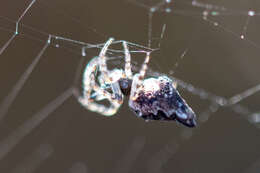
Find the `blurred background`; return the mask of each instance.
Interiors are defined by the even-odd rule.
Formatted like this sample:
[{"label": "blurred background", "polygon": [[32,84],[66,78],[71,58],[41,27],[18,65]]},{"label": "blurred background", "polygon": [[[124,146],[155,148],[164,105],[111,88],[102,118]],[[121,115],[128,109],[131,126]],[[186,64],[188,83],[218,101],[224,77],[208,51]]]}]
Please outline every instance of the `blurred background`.
[{"label": "blurred background", "polygon": [[[0,172],[29,173],[64,172],[73,173],[129,173],[133,172],[152,173],[201,173],[206,172],[217,173],[244,172],[249,173],[260,172],[260,155],[259,102],[260,94],[258,90],[260,68],[259,51],[260,44],[259,27],[259,18],[260,2],[256,0],[231,0],[227,1],[205,0],[201,1],[183,0],[174,0],[167,3],[160,0],[112,0],[108,1],[82,0],[41,0],[37,1],[25,0],[6,0],[1,2],[0,11],[0,68]],[[81,88],[81,74],[87,62],[99,53],[100,48],[86,48],[86,56],[82,56],[82,49],[86,43],[95,45],[106,42],[109,37],[134,43],[140,45],[147,46],[149,30],[152,36],[151,46],[156,49],[160,44],[160,50],[154,51],[149,66],[150,76],[157,72],[166,74],[179,82],[178,90],[197,114],[198,127],[191,129],[175,122],[161,122],[155,121],[145,122],[128,109],[127,100],[115,116],[107,117],[89,111],[80,105],[72,94],[70,87]],[[109,56],[116,59],[109,61],[111,68],[123,66],[122,54],[111,51]],[[143,54],[132,52],[133,70],[137,71],[143,60]],[[50,45],[46,44],[49,34],[59,36],[60,40],[51,36]],[[19,35],[14,35],[17,21],[19,21]],[[129,51],[140,50],[137,46],[131,46]],[[152,7],[156,7],[155,13],[148,13]],[[124,50],[119,45],[111,49]],[[34,2],[28,11],[25,11],[31,2]]]}]

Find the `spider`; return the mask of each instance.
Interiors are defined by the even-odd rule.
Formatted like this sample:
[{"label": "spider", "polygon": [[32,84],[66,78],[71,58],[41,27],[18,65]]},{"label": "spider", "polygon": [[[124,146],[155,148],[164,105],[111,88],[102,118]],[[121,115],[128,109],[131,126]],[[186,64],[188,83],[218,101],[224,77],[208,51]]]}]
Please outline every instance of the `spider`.
[{"label": "spider", "polygon": [[[107,58],[106,54],[108,47],[112,44],[114,40],[113,38],[109,38],[107,42],[105,43],[98,56],[93,58],[85,67],[83,75],[83,94],[77,99],[84,107],[91,111],[96,112],[105,116],[110,116],[114,115],[122,104],[125,96],[129,96],[129,102],[128,102],[130,109],[134,111],[138,117],[140,117],[146,120],[159,120],[170,121],[174,120],[189,127],[193,127],[196,126],[196,115],[181,96],[176,89],[176,83],[166,76],[152,77],[145,79],[145,74],[148,67],[148,63],[150,59],[150,51],[146,55],[145,60],[139,72],[133,75],[131,68],[131,56],[126,41],[122,41],[125,57],[125,65],[124,69],[118,69],[108,70],[106,62]],[[110,106],[106,106],[97,102],[105,99],[109,100]]]}]

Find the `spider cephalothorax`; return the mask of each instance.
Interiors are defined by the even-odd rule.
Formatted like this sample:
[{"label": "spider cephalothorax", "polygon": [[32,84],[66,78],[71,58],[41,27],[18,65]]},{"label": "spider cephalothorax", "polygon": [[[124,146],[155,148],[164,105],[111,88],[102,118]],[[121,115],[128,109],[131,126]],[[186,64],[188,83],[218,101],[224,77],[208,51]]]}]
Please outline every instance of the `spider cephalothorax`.
[{"label": "spider cephalothorax", "polygon": [[[193,111],[181,97],[176,88],[176,84],[166,76],[161,76],[157,78],[153,77],[145,79],[145,74],[148,67],[147,65],[150,59],[150,52],[147,53],[145,60],[141,68],[140,72],[133,75],[131,69],[131,56],[125,41],[122,42],[123,44],[125,56],[125,69],[118,69],[108,70],[106,62],[107,59],[106,54],[108,47],[113,43],[113,38],[110,38],[105,44],[98,57],[94,57],[86,66],[83,76],[83,95],[79,98],[79,102],[88,109],[106,116],[111,116],[115,114],[123,102],[124,96],[129,96],[129,107],[136,113],[138,117],[142,117],[146,120],[164,120],[166,121],[175,120],[189,127],[193,127],[197,124],[195,121],[196,117]],[[108,107],[96,102],[106,99],[112,104]]]},{"label": "spider cephalothorax", "polygon": [[132,80],[130,79],[125,78],[121,78],[118,82],[119,82],[119,85],[122,92],[125,96],[128,96],[129,95],[131,90]]}]

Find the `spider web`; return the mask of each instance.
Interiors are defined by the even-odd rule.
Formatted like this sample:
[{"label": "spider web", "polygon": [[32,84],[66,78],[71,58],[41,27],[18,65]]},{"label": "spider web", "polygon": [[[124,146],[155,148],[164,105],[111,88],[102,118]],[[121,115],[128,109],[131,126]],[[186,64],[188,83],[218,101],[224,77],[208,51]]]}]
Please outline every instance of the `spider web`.
[{"label": "spider web", "polygon": [[[217,137],[216,141],[225,139],[224,146],[219,150],[226,151],[225,146],[234,145],[238,140],[237,146],[252,147],[253,154],[249,152],[243,156],[248,159],[235,169],[227,168],[223,162],[218,171],[228,170],[238,172],[259,170],[259,152],[254,150],[259,142],[256,138],[260,120],[258,104],[260,87],[258,73],[260,39],[258,35],[259,2],[255,0],[247,1],[216,1],[204,0],[166,1],[156,0],[146,1],[142,0],[116,1],[103,2],[102,6],[97,2],[89,2],[79,1],[72,5],[71,1],[32,1],[28,0],[19,2],[10,1],[2,5],[0,17],[1,41],[0,55],[1,59],[1,87],[0,122],[1,128],[0,155],[1,164],[0,169],[6,172],[46,172],[54,169],[59,172],[87,172],[92,167],[101,172],[126,172],[143,170],[149,172],[172,172],[171,165],[177,160],[179,164],[185,161],[185,157],[193,158],[192,154],[183,152],[182,147],[191,151],[203,151],[202,148],[194,148],[181,145],[190,145],[191,141],[197,145],[202,144],[198,140],[211,144],[200,138],[215,135],[224,135],[223,139]],[[109,53],[110,64],[117,66],[123,64],[123,50],[120,44],[120,40],[127,40],[133,60],[133,70],[138,72],[144,53],[152,51],[152,61],[147,75],[156,76],[165,74],[178,82],[178,88],[186,100],[197,114],[199,127],[194,130],[172,125],[150,123],[150,125],[145,125],[138,119],[119,116],[108,119],[103,117],[95,116],[80,106],[72,96],[77,96],[80,85],[80,75],[84,66],[92,57],[97,55],[106,40],[111,36],[119,40],[110,48]],[[78,148],[89,158],[78,158],[82,153],[56,149],[62,145],[56,138],[60,138],[75,150],[75,142],[67,142],[81,137],[77,138],[72,134],[82,135],[83,131],[91,131],[94,129],[102,132],[88,133],[88,140],[81,142],[90,148],[97,145],[104,154],[97,154],[105,158],[95,158],[96,151],[92,153],[89,149]],[[92,166],[115,153],[108,152],[108,148],[115,145],[121,150],[113,157],[114,161],[108,162],[106,167],[113,171]],[[105,142],[107,134],[112,139],[118,138],[129,141],[126,148],[121,148],[127,144],[118,141],[105,146],[96,144]],[[164,135],[167,130],[174,130],[173,134],[162,137],[149,135],[149,131],[156,135],[156,130]],[[116,130],[109,128],[112,124],[118,128],[122,128],[126,134],[122,135]],[[68,166],[63,164],[59,159],[71,155],[71,159],[66,160]],[[124,106],[118,114],[132,114]],[[179,172],[191,171],[183,166],[175,168]],[[147,159],[143,168],[136,162],[143,159]],[[230,128],[237,130],[233,133],[220,134]],[[70,140],[65,140],[63,135],[71,131]],[[206,166],[197,166],[199,172],[207,170]],[[75,120],[87,117],[87,121],[81,122]],[[94,121],[102,128],[93,128]],[[240,140],[236,139],[235,134],[241,134]],[[227,142],[230,137],[234,137],[233,142]],[[100,136],[104,139],[96,140],[95,136]],[[148,143],[157,143],[156,148]],[[145,131],[134,131],[132,127]],[[76,130],[71,130],[71,123]],[[58,157],[58,162],[51,159]],[[107,129],[109,133],[101,133]],[[11,168],[10,163],[17,166]],[[87,123],[88,128],[82,128]],[[223,127],[219,133],[214,133]],[[35,147],[31,151],[30,146]],[[214,148],[216,152],[220,148]],[[125,151],[122,157],[121,151]],[[53,167],[53,163],[59,163]],[[191,164],[191,170],[195,166]],[[206,135],[205,130],[210,132]],[[223,158],[224,154],[218,157]]]}]

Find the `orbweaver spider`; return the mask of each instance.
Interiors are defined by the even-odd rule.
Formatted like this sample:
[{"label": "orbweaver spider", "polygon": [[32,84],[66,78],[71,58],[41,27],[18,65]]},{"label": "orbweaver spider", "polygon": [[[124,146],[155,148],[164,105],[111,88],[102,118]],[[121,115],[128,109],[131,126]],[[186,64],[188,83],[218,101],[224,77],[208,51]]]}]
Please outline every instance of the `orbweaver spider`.
[{"label": "orbweaver spider", "polygon": [[[126,41],[122,42],[124,48],[125,60],[125,69],[118,69],[108,70],[106,62],[107,59],[106,54],[108,48],[112,43],[114,39],[110,38],[105,44],[100,52],[99,56],[93,58],[87,65],[83,74],[83,94],[77,100],[87,109],[101,114],[107,116],[111,116],[116,113],[123,102],[124,96],[129,96],[129,107],[135,112],[138,117],[142,117],[146,120],[164,120],[166,121],[175,120],[189,127],[193,127],[196,126],[196,115],[181,96],[176,89],[176,84],[166,76],[153,77],[144,79],[150,57],[150,53],[147,53],[145,60],[141,68],[140,72],[133,75],[131,69],[131,57]],[[109,107],[96,102],[103,100],[106,99],[111,103]]]}]

